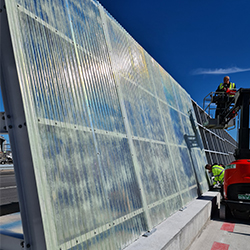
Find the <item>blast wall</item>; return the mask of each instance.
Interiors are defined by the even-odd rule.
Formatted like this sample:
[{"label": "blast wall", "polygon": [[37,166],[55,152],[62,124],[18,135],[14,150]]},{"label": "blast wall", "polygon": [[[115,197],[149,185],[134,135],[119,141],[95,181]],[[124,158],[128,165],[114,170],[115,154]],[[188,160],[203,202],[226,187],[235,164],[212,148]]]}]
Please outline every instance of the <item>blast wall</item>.
[{"label": "blast wall", "polygon": [[[10,118],[11,128],[9,133],[13,152],[25,242],[30,244],[32,249],[50,249],[122,249],[191,201],[199,194],[208,190],[204,167],[207,161],[190,96],[103,8],[97,1],[62,0],[34,0],[7,0],[6,5],[13,55],[12,68],[3,68],[2,90],[5,95],[4,101],[6,112],[14,114]],[[4,60],[12,60],[6,56]]]}]

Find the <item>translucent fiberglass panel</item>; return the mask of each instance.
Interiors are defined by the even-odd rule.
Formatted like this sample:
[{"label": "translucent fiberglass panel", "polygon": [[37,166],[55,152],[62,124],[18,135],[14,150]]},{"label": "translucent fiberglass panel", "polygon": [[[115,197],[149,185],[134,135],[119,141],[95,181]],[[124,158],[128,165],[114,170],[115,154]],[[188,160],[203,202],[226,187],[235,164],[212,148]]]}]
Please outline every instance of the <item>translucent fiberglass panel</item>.
[{"label": "translucent fiberglass panel", "polygon": [[[60,244],[64,243],[65,239],[70,240],[99,226],[111,219],[107,209],[107,205],[103,189],[100,185],[102,182],[99,164],[92,136],[90,133],[76,131],[72,131],[55,126],[39,125],[41,140],[47,144],[43,143],[43,156],[47,180],[48,190],[51,196],[47,197],[52,205],[53,209],[53,214],[55,218],[55,224],[58,240]],[[97,217],[95,215],[102,208],[103,214]],[[83,220],[86,216],[89,220]],[[82,161],[84,157],[86,160]],[[88,155],[87,160],[86,155]]]},{"label": "translucent fiberglass panel", "polygon": [[29,68],[27,74],[28,78],[30,75],[29,86],[35,99],[35,108],[37,116],[42,118],[86,126],[90,126],[90,124],[86,108],[86,104],[84,96],[84,91],[81,87],[81,81],[78,76],[74,76],[71,72],[75,72],[79,73],[79,68],[77,64],[75,51],[70,43],[62,39],[57,34],[53,33],[47,28],[37,22],[32,18],[22,13],[23,32],[22,36],[24,39],[23,47],[25,52],[23,56],[27,56],[27,60]]},{"label": "translucent fiberglass panel", "polygon": [[101,134],[97,134],[96,137],[99,150],[100,159],[102,166],[103,177],[104,179],[103,183],[106,194],[109,202],[113,220],[130,213],[142,207],[139,187],[136,181],[136,177],[133,166],[132,158],[130,153],[129,148],[128,140],[125,138],[113,137]]},{"label": "translucent fiberglass panel", "polygon": [[139,85],[147,90],[152,93],[153,91],[153,86],[150,80],[149,74],[145,58],[145,55],[143,50],[141,46],[140,46],[134,41],[132,37],[131,38],[130,36],[128,41],[130,45],[129,50],[133,67],[133,71],[131,73],[132,77],[132,81],[139,84]]},{"label": "translucent fiberglass panel", "polygon": [[187,113],[191,110],[193,110],[192,107],[191,99],[190,97],[182,87],[172,78],[172,86],[173,86],[176,98],[179,111],[184,113],[185,114],[189,114]]},{"label": "translucent fiberglass panel", "polygon": [[111,19],[110,18],[106,18],[110,40],[111,45],[112,49],[111,53],[112,59],[114,62],[114,68],[115,72],[121,74],[124,78],[128,79],[136,85],[139,85],[149,91],[153,93],[153,86],[150,80],[150,77],[146,62],[145,53],[143,49],[133,38],[129,36],[125,30],[121,28],[118,24]]},{"label": "translucent fiberglass panel", "polygon": [[206,158],[204,152],[203,145],[198,127],[194,119],[194,123],[197,127],[195,132],[194,129],[191,123],[190,117],[187,117],[183,115],[181,115],[184,129],[186,137],[186,144],[187,144],[192,162],[196,171],[196,176],[197,174],[198,181],[203,187],[203,191],[204,193],[207,189],[206,181],[206,177],[204,174],[204,167],[206,164]]},{"label": "translucent fiberglass panel", "polygon": [[[122,115],[115,86],[114,80],[111,74],[109,63],[107,69],[103,70],[101,64],[103,63],[97,64],[91,57],[86,61],[83,60],[84,66],[83,71],[85,76],[84,79],[87,84],[85,89],[87,97],[88,106],[92,122],[93,127],[99,129],[116,132],[125,133],[125,130],[122,118]],[[81,58],[84,59],[84,57]]]},{"label": "translucent fiberglass panel", "polygon": [[164,126],[165,126],[166,138],[168,142],[173,144],[180,145],[184,145],[184,133],[182,125],[180,113],[176,110],[169,106],[161,102],[159,102],[159,104],[161,108],[161,112]]},{"label": "translucent fiberglass panel", "polygon": [[[107,250],[114,249],[124,249],[126,246],[134,241],[133,239],[134,237],[138,238],[141,234],[141,230],[142,232],[146,226],[145,223],[143,215],[138,215],[139,220],[136,220],[133,218],[125,220],[123,223],[115,224],[114,222],[114,226],[112,229],[108,229],[97,235],[87,240],[81,244],[76,244],[76,245],[69,248],[67,249],[78,250],[90,250],[103,249]],[[112,234],[113,235],[115,240],[110,240]]]},{"label": "translucent fiberglass panel", "polygon": [[174,163],[177,177],[178,181],[178,185],[180,186],[180,190],[183,190],[188,189],[194,185],[196,185],[196,184],[193,167],[192,164],[188,150],[186,147],[184,147],[170,146],[170,151],[174,160]]},{"label": "translucent fiberglass panel", "polygon": [[155,206],[150,209],[150,214],[152,222],[155,225],[157,225],[159,221],[164,221],[164,219],[165,219],[170,215],[170,211],[171,211],[168,206],[168,203],[164,202],[164,203],[159,204]]},{"label": "translucent fiberglass panel", "polygon": [[165,198],[153,203],[149,205],[149,212],[151,220],[153,225],[158,225],[159,223],[159,221],[163,221],[171,215],[177,211],[182,207],[183,201],[181,194],[177,194],[176,192],[176,194],[166,197]]},{"label": "translucent fiberglass panel", "polygon": [[[142,182],[142,187],[145,191],[147,195],[146,196],[147,205],[149,209],[150,218],[154,226],[160,223],[163,219],[168,217],[172,213],[182,206],[182,201],[180,198],[179,188],[175,174],[175,170],[174,167],[171,163],[171,159],[168,148],[165,144],[151,143],[153,142],[138,140],[134,140],[135,149],[139,164],[140,170],[140,174]],[[170,206],[169,204],[170,200],[176,204],[175,206]]]},{"label": "translucent fiberglass panel", "polygon": [[177,107],[176,100],[173,89],[171,81],[171,77],[163,71],[163,70],[160,66],[159,72],[160,70],[161,82],[163,90],[160,88],[158,89],[158,93],[156,93],[160,96],[163,92],[164,93],[164,98],[161,99],[170,105],[176,108]]},{"label": "translucent fiberglass panel", "polygon": [[146,53],[146,57],[148,69],[150,73],[151,79],[151,80],[154,84],[157,97],[161,99],[164,102],[170,105],[175,108],[177,108],[177,106],[176,99],[171,80],[172,79],[168,73],[156,62],[148,55]]},{"label": "translucent fiberglass panel", "polygon": [[196,148],[195,148],[193,149],[192,149],[191,153],[194,164],[195,169],[198,180],[202,193],[206,192],[208,189],[208,185],[206,177],[204,174],[204,166],[208,163],[206,158],[205,154],[200,154],[200,150]]},{"label": "translucent fiberglass panel", "polygon": [[[184,133],[189,136],[195,136],[195,133],[191,123],[190,117],[189,117],[182,115],[181,116],[181,121],[183,125]],[[197,146],[198,148],[198,145]]]},{"label": "translucent fiberglass panel", "polygon": [[[168,196],[170,196],[178,192],[178,186],[176,183],[176,178],[173,167],[171,163],[170,154],[168,149],[166,145],[162,144],[152,143],[145,141],[134,140],[135,150],[136,148],[136,153],[141,170],[141,178],[143,183],[143,187],[147,194],[146,198],[147,200],[147,204],[151,204]],[[166,183],[172,183],[171,186],[166,186]]]},{"label": "translucent fiberglass panel", "polygon": [[118,26],[114,24],[112,26],[111,22],[112,21],[108,19],[108,24],[109,22],[108,29],[110,37],[110,41],[112,49],[111,53],[112,57],[112,60],[114,64],[113,68],[115,72],[118,72],[126,78],[130,79],[130,75],[129,73],[132,69],[132,65],[130,55],[128,52],[127,34],[124,32],[120,32],[120,30]]},{"label": "translucent fiberglass panel", "polygon": [[124,99],[124,103],[128,117],[129,123],[131,130],[132,135],[136,136],[160,141],[164,141],[164,133],[163,129],[160,115],[156,99],[153,95],[147,92],[143,89],[134,85],[134,84],[122,77],[120,79],[120,84]]}]

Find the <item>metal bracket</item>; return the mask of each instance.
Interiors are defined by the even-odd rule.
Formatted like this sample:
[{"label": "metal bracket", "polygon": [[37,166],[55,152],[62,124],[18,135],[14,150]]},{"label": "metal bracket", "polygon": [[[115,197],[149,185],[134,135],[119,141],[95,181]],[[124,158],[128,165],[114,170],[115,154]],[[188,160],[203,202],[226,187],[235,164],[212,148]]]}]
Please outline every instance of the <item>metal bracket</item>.
[{"label": "metal bracket", "polygon": [[181,212],[187,209],[187,207],[185,206],[179,209],[180,212],[181,210]]},{"label": "metal bracket", "polygon": [[0,134],[8,134],[7,125],[6,119],[5,112],[0,112]]},{"label": "metal bracket", "polygon": [[158,229],[154,228],[150,231],[148,231],[141,236],[145,237],[148,237],[154,233],[154,232]]}]

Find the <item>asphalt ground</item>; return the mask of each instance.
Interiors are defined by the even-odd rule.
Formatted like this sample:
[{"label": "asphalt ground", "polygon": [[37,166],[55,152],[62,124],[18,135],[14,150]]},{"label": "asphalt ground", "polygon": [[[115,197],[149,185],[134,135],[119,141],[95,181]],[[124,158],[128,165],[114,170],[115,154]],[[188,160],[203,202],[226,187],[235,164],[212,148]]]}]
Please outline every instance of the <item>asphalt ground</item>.
[{"label": "asphalt ground", "polygon": [[4,169],[1,165],[0,174],[0,216],[13,213],[15,212],[19,212],[19,203],[17,189],[14,170],[12,166],[3,166],[5,167]]}]

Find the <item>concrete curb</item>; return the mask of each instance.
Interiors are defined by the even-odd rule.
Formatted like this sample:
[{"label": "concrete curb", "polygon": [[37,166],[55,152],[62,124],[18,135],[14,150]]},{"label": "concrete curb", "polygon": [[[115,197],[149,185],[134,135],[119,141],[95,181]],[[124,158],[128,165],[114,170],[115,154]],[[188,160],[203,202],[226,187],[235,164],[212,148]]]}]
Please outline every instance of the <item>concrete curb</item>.
[{"label": "concrete curb", "polygon": [[11,202],[11,203],[0,205],[0,216],[2,216],[18,212],[20,212],[19,203],[20,202]]},{"label": "concrete curb", "polygon": [[141,237],[136,241],[124,249],[127,250],[181,250],[188,249],[192,243],[206,224],[211,218],[211,214],[217,210],[217,205],[220,200],[220,192],[207,192],[199,198],[191,202],[187,206],[183,211],[179,211],[167,219],[156,227],[156,231],[148,237]]}]

